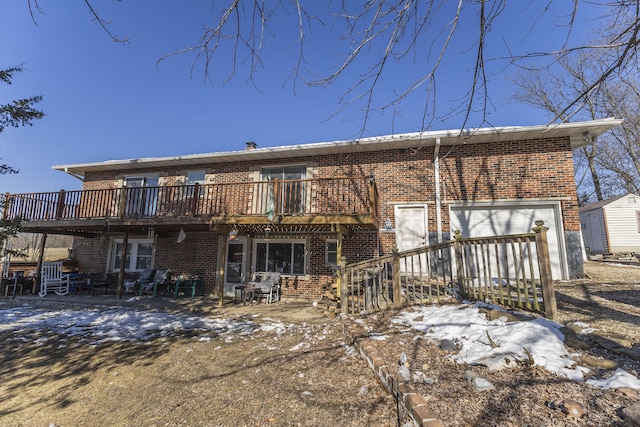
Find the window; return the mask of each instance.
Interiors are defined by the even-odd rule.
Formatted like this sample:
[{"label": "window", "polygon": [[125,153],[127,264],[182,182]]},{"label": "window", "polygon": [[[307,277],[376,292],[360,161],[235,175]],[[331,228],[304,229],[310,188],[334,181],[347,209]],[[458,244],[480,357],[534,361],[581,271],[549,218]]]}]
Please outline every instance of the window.
[{"label": "window", "polygon": [[[125,262],[125,270],[130,271],[137,271],[152,268],[153,262],[153,244],[150,240],[144,239],[129,239],[127,247],[127,256]],[[121,269],[122,259],[123,240],[119,239],[113,241],[111,269],[116,271]]]},{"label": "window", "polygon": [[267,241],[257,240],[254,247],[255,261],[254,272],[278,272],[290,275],[305,275],[305,266],[306,244],[304,240],[289,240]]},{"label": "window", "polygon": [[[205,170],[198,170],[196,171],[191,171],[187,172],[185,185],[195,185],[196,183],[201,185],[205,183]],[[193,197],[194,193],[194,188],[190,186],[187,190],[187,197]],[[204,193],[204,188],[201,187],[199,190],[199,194],[201,197]]]},{"label": "window", "polygon": [[325,263],[331,265],[337,265],[338,261],[337,256],[337,240],[330,239],[326,240],[325,253]]},{"label": "window", "polygon": [[186,180],[186,184],[189,185],[193,185],[196,183],[200,184],[204,184],[205,180],[205,171],[203,170],[199,170],[197,171],[190,171],[187,173]]}]

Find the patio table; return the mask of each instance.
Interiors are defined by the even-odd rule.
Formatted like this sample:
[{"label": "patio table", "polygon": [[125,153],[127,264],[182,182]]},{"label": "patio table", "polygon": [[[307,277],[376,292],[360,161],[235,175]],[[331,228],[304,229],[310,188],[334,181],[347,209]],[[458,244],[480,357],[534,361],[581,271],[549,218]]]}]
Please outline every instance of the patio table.
[{"label": "patio table", "polygon": [[255,293],[259,291],[260,289],[258,286],[246,284],[242,285],[235,286],[234,303],[238,302],[237,301],[238,293],[240,294],[240,299],[245,306],[249,302],[253,302],[255,297]]}]

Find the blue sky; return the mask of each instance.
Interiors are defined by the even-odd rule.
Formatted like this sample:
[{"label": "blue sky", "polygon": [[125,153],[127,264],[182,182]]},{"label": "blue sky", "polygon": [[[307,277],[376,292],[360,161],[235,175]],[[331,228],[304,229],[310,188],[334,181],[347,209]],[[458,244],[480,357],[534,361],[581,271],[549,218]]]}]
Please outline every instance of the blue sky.
[{"label": "blue sky", "polygon": [[[129,0],[95,0],[93,4],[105,18],[111,18],[110,31],[131,41],[126,44],[114,43],[92,19],[84,2],[39,0],[44,13],[36,16],[37,26],[30,18],[26,0],[3,1],[0,22],[0,69],[23,64],[25,71],[16,76],[12,86],[0,85],[0,103],[37,94],[45,96],[41,106],[47,116],[30,127],[5,130],[0,136],[0,161],[20,170],[19,175],[0,175],[0,193],[36,192],[80,189],[82,182],[50,167],[54,165],[188,154],[243,149],[245,141],[256,141],[260,147],[349,139],[361,135],[363,104],[356,104],[342,110],[338,101],[367,65],[358,64],[332,86],[308,88],[300,83],[295,90],[287,79],[296,57],[295,35],[286,16],[276,17],[271,25],[277,37],[266,42],[263,68],[258,71],[255,87],[247,81],[247,69],[240,64],[237,75],[226,83],[230,62],[222,55],[210,82],[204,82],[201,63],[192,68],[194,57],[189,55],[172,56],[156,67],[157,60],[167,53],[194,44],[201,34],[202,26],[212,20],[211,1]],[[510,8],[500,17],[488,42],[488,58],[505,55],[505,43],[523,52],[558,47],[565,34],[558,24],[566,21],[566,9],[553,10],[531,29],[541,6],[528,2],[508,2]],[[438,80],[438,106],[444,110],[468,88],[475,30],[473,21],[463,21]],[[509,101],[510,88],[500,61],[492,61],[489,77],[491,94],[490,125],[499,126],[544,124],[550,119],[547,115]],[[397,114],[373,112],[364,136],[420,131],[423,125],[424,95],[420,90],[402,103]],[[345,46],[336,40],[335,32],[319,38],[322,28],[316,27],[308,45],[306,77],[314,71],[327,72]],[[414,51],[412,59],[400,65],[394,64],[382,78],[376,97],[378,104],[404,88],[423,71],[422,53]],[[593,10],[581,10],[574,38],[587,37],[595,24]],[[429,130],[460,128],[463,119],[459,116],[432,125]],[[323,2],[310,2],[315,12],[331,24]],[[473,116],[466,126],[482,126],[479,116]]]}]

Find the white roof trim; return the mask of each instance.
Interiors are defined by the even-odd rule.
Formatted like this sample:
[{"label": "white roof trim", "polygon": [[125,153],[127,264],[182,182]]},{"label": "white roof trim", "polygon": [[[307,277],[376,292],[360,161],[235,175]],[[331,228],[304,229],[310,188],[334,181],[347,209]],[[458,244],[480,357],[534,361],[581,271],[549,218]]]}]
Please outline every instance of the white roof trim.
[{"label": "white roof trim", "polygon": [[435,142],[439,137],[441,145],[488,143],[499,141],[543,139],[569,136],[573,150],[589,144],[585,135],[594,138],[622,123],[620,119],[608,118],[591,121],[531,126],[517,126],[420,132],[373,137],[360,139],[260,148],[245,150],[186,155],[182,156],[145,158],[52,166],[53,169],[63,171],[74,176],[84,176],[86,172],[177,166],[186,166],[239,161],[281,159],[303,156],[325,155],[349,152],[379,151],[389,149],[416,148],[435,146]]}]

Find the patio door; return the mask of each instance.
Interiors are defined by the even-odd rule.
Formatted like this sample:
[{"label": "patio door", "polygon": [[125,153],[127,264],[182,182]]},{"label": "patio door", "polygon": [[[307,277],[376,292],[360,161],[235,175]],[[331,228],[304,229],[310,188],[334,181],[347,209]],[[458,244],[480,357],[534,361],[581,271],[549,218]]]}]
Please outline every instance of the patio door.
[{"label": "patio door", "polygon": [[267,214],[270,209],[275,211],[275,214],[295,214],[304,212],[305,187],[304,189],[305,167],[298,166],[296,167],[284,167],[266,168],[262,169],[261,173],[263,181],[267,181],[274,184],[268,189],[267,196],[268,200],[264,204],[267,208]]},{"label": "patio door", "polygon": [[152,217],[156,215],[158,195],[158,176],[137,176],[135,177],[126,177],[124,183],[127,193],[125,217]]},{"label": "patio door", "polygon": [[224,295],[228,297],[233,297],[235,293],[235,286],[241,285],[246,282],[245,278],[246,254],[247,243],[245,238],[239,238],[236,240],[227,242],[225,272]]}]

